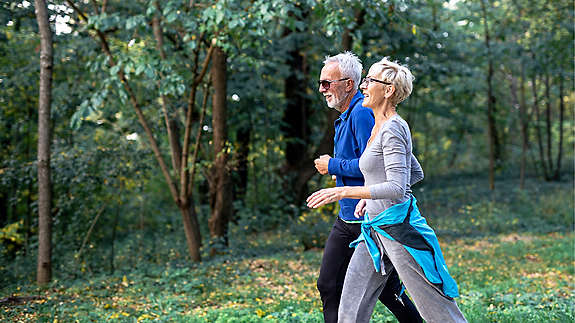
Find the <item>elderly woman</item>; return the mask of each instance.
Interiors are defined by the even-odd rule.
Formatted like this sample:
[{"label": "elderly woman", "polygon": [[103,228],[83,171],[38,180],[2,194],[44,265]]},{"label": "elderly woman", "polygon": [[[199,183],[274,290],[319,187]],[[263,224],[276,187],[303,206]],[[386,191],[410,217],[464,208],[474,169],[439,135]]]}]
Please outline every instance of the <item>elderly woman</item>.
[{"label": "elderly woman", "polygon": [[413,77],[408,68],[385,58],[372,66],[360,86],[365,98],[362,105],[373,108],[375,116],[375,123],[367,146],[358,163],[365,179],[365,187],[338,187],[320,190],[309,196],[307,202],[309,207],[314,208],[345,198],[363,199],[358,203],[355,212],[356,217],[367,214],[362,225],[362,235],[351,245],[356,247],[346,274],[339,310],[339,322],[369,322],[378,296],[385,284],[389,273],[395,268],[422,316],[428,322],[467,322],[452,297],[458,296],[457,285],[448,272],[435,234],[420,213],[410,187],[412,174],[422,173],[418,162],[412,155],[412,144],[409,126],[397,113],[397,105],[411,94]]}]

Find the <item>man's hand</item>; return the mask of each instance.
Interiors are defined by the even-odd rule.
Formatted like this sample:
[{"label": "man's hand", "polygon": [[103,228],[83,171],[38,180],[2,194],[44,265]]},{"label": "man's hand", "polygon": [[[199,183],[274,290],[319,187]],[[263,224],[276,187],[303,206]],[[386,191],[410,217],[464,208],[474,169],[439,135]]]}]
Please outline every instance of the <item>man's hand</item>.
[{"label": "man's hand", "polygon": [[331,156],[327,155],[321,155],[320,157],[314,160],[315,166],[315,167],[318,171],[320,174],[324,175],[328,174],[328,169],[329,161],[331,158]]}]

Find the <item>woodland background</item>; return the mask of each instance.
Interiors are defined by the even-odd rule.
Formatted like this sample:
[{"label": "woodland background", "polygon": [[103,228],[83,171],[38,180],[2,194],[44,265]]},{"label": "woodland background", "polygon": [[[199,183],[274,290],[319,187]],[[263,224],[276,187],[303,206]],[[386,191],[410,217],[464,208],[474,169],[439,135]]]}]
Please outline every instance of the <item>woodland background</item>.
[{"label": "woodland background", "polygon": [[[416,78],[412,95],[398,109],[411,126],[415,152],[427,176],[414,190],[424,214],[438,233],[450,270],[461,287],[459,303],[470,322],[573,321],[574,261],[573,227],[574,97],[574,2],[563,0],[364,0],[221,0],[217,1],[151,0],[0,1],[0,10],[0,318],[15,321],[63,321],[316,322],[322,321],[320,296],[315,288],[323,244],[337,212],[334,205],[311,211],[304,206],[305,197],[318,188],[335,185],[329,177],[317,174],[312,159],[333,150],[333,122],[338,114],[327,107],[316,86],[324,56],[351,49],[363,60],[364,70],[386,55],[409,66]],[[377,322],[394,321],[390,313],[379,304],[373,319]]]}]

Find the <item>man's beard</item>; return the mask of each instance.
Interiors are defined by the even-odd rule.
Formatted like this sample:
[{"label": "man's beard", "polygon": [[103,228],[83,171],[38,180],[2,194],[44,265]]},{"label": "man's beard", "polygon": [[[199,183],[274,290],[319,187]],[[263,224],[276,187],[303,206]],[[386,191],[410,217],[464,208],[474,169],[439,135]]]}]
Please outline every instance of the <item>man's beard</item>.
[{"label": "man's beard", "polygon": [[341,96],[338,95],[338,98],[334,97],[336,96],[332,94],[332,98],[335,99],[337,99],[337,101],[332,100],[331,103],[327,100],[326,101],[326,105],[327,103],[328,107],[334,109],[338,111],[341,111],[343,107],[342,106],[345,101],[346,101],[348,94],[349,93],[343,92]]}]

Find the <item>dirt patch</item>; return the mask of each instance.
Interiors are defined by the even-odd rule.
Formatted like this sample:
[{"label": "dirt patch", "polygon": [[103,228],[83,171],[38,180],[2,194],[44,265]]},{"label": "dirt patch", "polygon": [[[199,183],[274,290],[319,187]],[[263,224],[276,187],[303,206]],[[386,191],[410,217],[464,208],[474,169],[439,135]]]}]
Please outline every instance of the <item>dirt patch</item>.
[{"label": "dirt patch", "polygon": [[526,242],[530,242],[534,239],[533,238],[532,236],[525,235],[521,235],[514,233],[510,234],[505,236],[503,236],[499,239],[503,242],[515,242],[519,241]]}]

